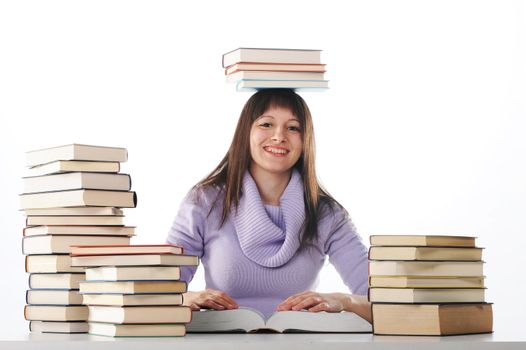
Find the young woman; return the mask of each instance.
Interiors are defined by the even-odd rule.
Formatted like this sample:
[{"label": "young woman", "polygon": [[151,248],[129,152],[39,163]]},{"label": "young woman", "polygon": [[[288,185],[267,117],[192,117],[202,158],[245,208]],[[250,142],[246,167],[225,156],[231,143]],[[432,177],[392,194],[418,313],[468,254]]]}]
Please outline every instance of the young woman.
[{"label": "young woman", "polygon": [[[208,308],[220,310],[246,306],[256,308],[267,316],[276,311],[292,310],[325,311],[331,312],[352,311],[371,321],[370,305],[366,298],[368,278],[367,251],[343,207],[324,190],[317,181],[315,165],[314,133],[310,112],[304,100],[291,89],[270,89],[257,92],[248,100],[241,113],[232,143],[226,155],[214,171],[192,189],[182,203],[167,239],[169,243],[183,246],[186,253],[199,256],[205,269],[206,291],[185,293],[184,303],[193,309]],[[319,271],[323,266],[327,255],[353,294],[339,293],[317,293],[313,291],[317,283]],[[182,268],[182,280],[190,282],[197,268]]]}]

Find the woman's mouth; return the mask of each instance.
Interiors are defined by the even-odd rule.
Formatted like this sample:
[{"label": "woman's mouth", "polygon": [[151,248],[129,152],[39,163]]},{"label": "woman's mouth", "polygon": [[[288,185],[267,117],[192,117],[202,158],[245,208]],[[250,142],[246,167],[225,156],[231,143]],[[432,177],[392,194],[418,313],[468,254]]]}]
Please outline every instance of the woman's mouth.
[{"label": "woman's mouth", "polygon": [[281,157],[286,155],[290,152],[287,149],[279,147],[270,146],[267,146],[263,147],[266,152],[270,153],[275,156],[279,156]]}]

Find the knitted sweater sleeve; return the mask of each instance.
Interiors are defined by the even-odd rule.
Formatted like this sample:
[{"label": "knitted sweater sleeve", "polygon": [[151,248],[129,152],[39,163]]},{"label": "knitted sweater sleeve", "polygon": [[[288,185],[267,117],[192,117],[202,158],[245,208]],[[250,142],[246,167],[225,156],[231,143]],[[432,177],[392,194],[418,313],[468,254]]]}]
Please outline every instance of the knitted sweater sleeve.
[{"label": "knitted sweater sleeve", "polygon": [[[168,234],[167,241],[170,244],[174,244],[183,247],[184,254],[195,255],[202,259],[204,249],[204,235],[206,227],[206,216],[205,209],[199,204],[199,200],[196,200],[196,191],[191,191],[182,202]],[[181,269],[181,280],[186,281],[188,284],[192,279],[198,267],[188,267],[183,266]]]},{"label": "knitted sweater sleeve", "polygon": [[329,260],[334,266],[344,282],[353,294],[366,295],[368,288],[368,251],[350,218],[344,209],[336,207],[329,216],[332,217],[332,222],[329,235],[325,245],[325,254],[329,255]]}]

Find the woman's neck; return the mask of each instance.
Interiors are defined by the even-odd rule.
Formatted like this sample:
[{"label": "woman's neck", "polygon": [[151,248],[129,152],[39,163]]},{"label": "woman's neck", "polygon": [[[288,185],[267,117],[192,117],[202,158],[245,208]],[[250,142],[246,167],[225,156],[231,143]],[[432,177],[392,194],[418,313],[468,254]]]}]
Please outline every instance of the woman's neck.
[{"label": "woman's neck", "polygon": [[272,173],[264,170],[256,166],[251,166],[250,171],[251,175],[255,182],[262,200],[264,204],[279,205],[281,196],[282,195],[290,180],[291,174],[291,170],[281,173]]}]

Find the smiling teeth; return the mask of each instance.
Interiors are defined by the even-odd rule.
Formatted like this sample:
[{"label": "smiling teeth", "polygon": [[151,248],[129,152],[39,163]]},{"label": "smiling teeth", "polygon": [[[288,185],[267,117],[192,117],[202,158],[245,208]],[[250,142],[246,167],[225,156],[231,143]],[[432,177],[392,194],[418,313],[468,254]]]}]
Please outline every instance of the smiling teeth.
[{"label": "smiling teeth", "polygon": [[266,147],[267,151],[269,151],[273,153],[286,154],[287,152],[287,151],[283,149],[279,149],[270,147]]}]

